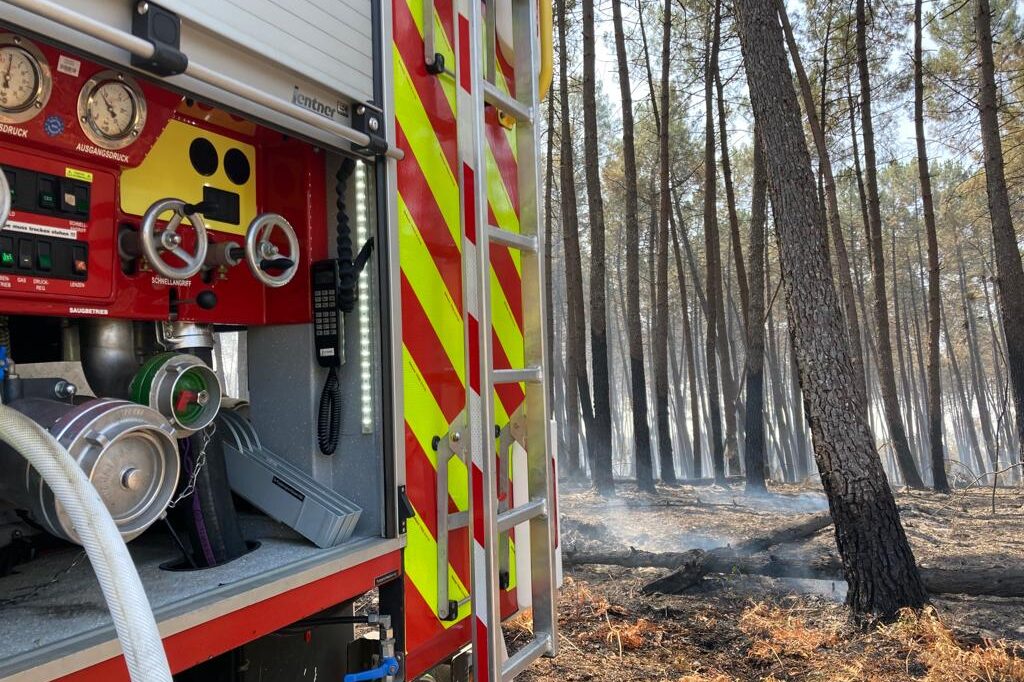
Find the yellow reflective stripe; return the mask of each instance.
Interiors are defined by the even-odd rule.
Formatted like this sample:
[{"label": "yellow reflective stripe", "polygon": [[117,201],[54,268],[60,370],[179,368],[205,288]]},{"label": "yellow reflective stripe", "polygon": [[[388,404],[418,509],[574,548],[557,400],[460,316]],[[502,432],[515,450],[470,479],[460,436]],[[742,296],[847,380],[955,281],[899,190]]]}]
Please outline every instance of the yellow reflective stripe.
[{"label": "yellow reflective stripe", "polygon": [[458,183],[437,136],[434,132],[431,123],[396,47],[395,54],[395,80],[396,116],[404,132],[416,161],[429,184],[450,232],[457,244],[462,240],[458,218],[458,209],[460,200]]},{"label": "yellow reflective stripe", "polygon": [[[418,512],[407,527],[405,558],[406,574],[434,614],[437,613],[437,596],[438,576],[436,563],[437,545]],[[468,595],[468,591],[449,564],[448,574],[450,598],[460,601]],[[459,621],[470,613],[468,603],[459,610]],[[442,626],[447,629],[455,625],[458,621],[441,621]]]},{"label": "yellow reflective stripe", "polygon": [[491,273],[492,295],[492,323],[496,334],[509,360],[511,367],[516,368],[522,367],[524,362],[524,355],[523,334],[517,324],[504,292],[499,283],[498,277],[492,267]]},{"label": "yellow reflective stripe", "polygon": [[462,317],[445,284],[436,265],[419,232],[415,226],[400,193],[398,201],[401,259],[402,269],[430,319],[445,352],[461,383],[465,385],[464,329]]},{"label": "yellow reflective stripe", "polygon": [[520,232],[519,220],[505,185],[496,160],[489,144],[488,143],[486,158],[488,194],[488,199],[498,226],[514,232]]}]

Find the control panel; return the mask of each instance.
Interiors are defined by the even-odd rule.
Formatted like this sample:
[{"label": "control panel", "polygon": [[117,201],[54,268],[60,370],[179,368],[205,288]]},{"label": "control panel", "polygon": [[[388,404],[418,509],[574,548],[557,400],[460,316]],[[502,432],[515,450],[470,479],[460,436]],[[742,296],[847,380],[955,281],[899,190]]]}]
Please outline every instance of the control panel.
[{"label": "control panel", "polygon": [[0,234],[0,312],[70,317],[89,316],[243,324],[297,323],[311,321],[309,264],[327,253],[325,160],[312,146],[164,88],[141,75],[111,69],[46,43],[11,33],[0,33],[0,65],[9,64],[11,77],[0,82],[0,166],[9,195]]}]

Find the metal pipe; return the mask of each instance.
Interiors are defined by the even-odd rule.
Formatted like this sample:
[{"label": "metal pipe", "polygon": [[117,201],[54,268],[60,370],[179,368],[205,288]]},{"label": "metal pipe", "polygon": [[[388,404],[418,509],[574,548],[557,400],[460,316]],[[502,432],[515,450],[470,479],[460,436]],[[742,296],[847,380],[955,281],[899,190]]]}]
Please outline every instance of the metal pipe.
[{"label": "metal pipe", "polygon": [[[200,81],[299,121],[323,131],[337,136],[359,147],[369,146],[370,137],[361,131],[324,118],[280,98],[272,96],[242,82],[218,73],[190,60],[184,73]],[[155,52],[154,46],[146,40],[104,24],[87,16],[60,6],[50,0],[4,0],[10,4],[86,34],[96,39],[122,49],[142,59],[151,59]],[[398,160],[404,158],[404,152],[388,143],[386,156]]]},{"label": "metal pipe", "polygon": [[128,320],[96,318],[97,319],[82,319],[80,331],[82,368],[90,387],[97,396],[122,398],[126,399],[130,397],[130,384],[140,365],[135,352],[134,324]]}]

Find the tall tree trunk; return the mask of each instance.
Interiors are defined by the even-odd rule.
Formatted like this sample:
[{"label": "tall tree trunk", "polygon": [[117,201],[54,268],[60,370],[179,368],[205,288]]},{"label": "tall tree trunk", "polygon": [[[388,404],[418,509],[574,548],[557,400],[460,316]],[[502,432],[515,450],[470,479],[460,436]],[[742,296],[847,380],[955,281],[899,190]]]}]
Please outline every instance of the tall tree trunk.
[{"label": "tall tree trunk", "polygon": [[[557,11],[559,36],[559,96],[560,126],[560,155],[559,178],[561,191],[560,204],[565,265],[568,323],[566,336],[568,381],[574,384],[573,388],[566,387],[567,403],[577,403],[584,419],[589,443],[597,428],[590,396],[590,386],[586,363],[586,324],[575,173],[574,150],[569,101],[568,68],[568,56],[565,0],[559,0]],[[570,427],[574,424],[578,430],[579,416],[569,415]],[[598,468],[591,460],[591,471],[596,480]],[[578,447],[575,442],[569,447]]]},{"label": "tall tree trunk", "polygon": [[680,304],[682,316],[682,338],[685,345],[686,367],[690,405],[693,462],[692,463],[692,478],[699,479],[703,477],[701,437],[702,432],[701,423],[700,396],[697,385],[698,375],[695,359],[695,349],[696,337],[691,326],[687,282],[681,256],[676,221],[672,219],[670,224],[674,255],[680,291]]},{"label": "tall tree trunk", "polygon": [[[662,57],[659,129],[659,220],[657,262],[657,303],[658,313],[655,319],[655,335],[651,342],[656,364],[655,368],[657,404],[658,448],[660,462],[661,480],[667,483],[676,483],[670,428],[668,396],[668,360],[669,346],[667,342],[669,317],[668,298],[668,265],[670,206],[669,106],[670,50],[672,23],[671,0],[665,0],[663,19]],[[653,91],[651,95],[652,103],[655,97]]]},{"label": "tall tree trunk", "polygon": [[[822,178],[829,226],[840,284],[845,316],[849,332],[851,355],[857,380],[855,387],[866,397],[865,376],[860,326],[854,294],[849,257],[842,231],[836,184],[822,121],[817,114],[811,88],[788,17],[783,0],[775,0],[786,38],[789,54],[793,63],[816,149]],[[824,108],[824,97],[821,104]]]},{"label": "tall tree trunk", "polygon": [[[605,226],[601,183],[598,138],[595,69],[595,31],[594,0],[582,0],[583,28],[583,96],[585,165],[591,239],[590,290],[592,376],[594,385],[593,392],[594,415],[592,428],[588,430],[588,444],[592,459],[591,466],[595,486],[603,495],[614,493],[611,442],[611,418],[606,304]],[[561,19],[564,23],[564,5]]]},{"label": "tall tree trunk", "polygon": [[868,63],[866,42],[867,24],[865,0],[856,0],[856,19],[857,29],[856,42],[858,67],[861,91],[861,113],[865,163],[865,175],[870,237],[874,296],[875,330],[877,338],[879,377],[885,415],[898,464],[906,484],[913,488],[922,488],[923,484],[911,453],[897,396],[890,331],[882,235],[882,229],[877,180],[877,171],[871,109],[870,77]]},{"label": "tall tree trunk", "polygon": [[924,124],[924,97],[922,39],[922,0],[915,0],[914,86],[915,90],[914,111],[918,167],[920,180],[928,256],[928,363],[927,367],[928,383],[928,426],[933,477],[933,487],[940,492],[950,492],[945,469],[945,455],[943,441],[942,396],[940,378],[940,330],[941,326],[940,279],[937,233]]},{"label": "tall tree trunk", "polygon": [[975,27],[979,58],[980,91],[978,100],[988,202],[994,244],[1000,307],[1007,347],[1007,361],[1017,420],[1018,447],[1024,447],[1024,295],[1024,272],[1012,218],[1004,172],[1004,164],[998,117],[997,91],[992,43],[990,0],[977,0],[975,15]]},{"label": "tall tree trunk", "polygon": [[720,0],[716,0],[705,74],[705,128],[704,183],[703,192],[705,252],[707,273],[706,278],[706,305],[707,333],[705,347],[707,382],[711,427],[711,452],[715,481],[725,483],[725,453],[722,435],[722,408],[720,400],[718,363],[716,359],[719,329],[718,325],[721,287],[717,214],[717,189],[716,176],[713,89],[714,74],[717,70],[721,16]]},{"label": "tall tree trunk", "polygon": [[810,159],[804,140],[799,109],[783,46],[783,34],[773,0],[737,0],[735,8],[754,116],[763,135],[773,209],[776,215],[781,266],[804,394],[815,445],[816,460],[829,501],[837,543],[849,589],[847,602],[856,613],[892,618],[904,607],[922,608],[928,598],[864,416],[863,397],[845,387],[854,386],[854,371],[844,322],[829,263],[827,228],[821,223]]},{"label": "tall tree trunk", "polygon": [[987,470],[995,472],[998,468],[998,453],[993,432],[984,372],[979,352],[973,306],[967,292],[965,266],[962,252],[958,240],[955,245],[958,262],[958,275],[965,327],[971,383],[978,405],[978,413],[989,463]]},{"label": "tall tree trunk", "polygon": [[941,315],[942,321],[949,351],[948,356],[960,401],[962,417],[965,423],[965,430],[969,441],[970,451],[974,456],[978,476],[987,472],[987,467],[978,436],[964,379],[960,369],[955,347],[955,341],[949,332],[947,315]]},{"label": "tall tree trunk", "polygon": [[749,306],[749,288],[742,248],[739,223],[728,143],[727,120],[723,85],[721,80],[720,67],[716,59],[716,69],[714,75],[716,89],[719,133],[719,144],[721,151],[721,162],[726,198],[731,240],[732,254],[736,270],[744,327],[748,324]]},{"label": "tall tree trunk", "polygon": [[767,180],[760,132],[755,125],[753,145],[753,171],[749,250],[750,263],[749,306],[747,320],[745,447],[744,452],[746,468],[746,490],[757,493],[766,491],[765,474],[767,460],[765,449],[764,408],[764,370],[765,238]]},{"label": "tall tree trunk", "polygon": [[622,132],[624,161],[625,197],[626,283],[626,317],[628,326],[632,404],[632,419],[634,434],[634,453],[638,486],[645,490],[654,490],[654,484],[644,360],[639,287],[638,194],[631,87],[622,16],[621,0],[612,0],[614,31],[622,108]]}]

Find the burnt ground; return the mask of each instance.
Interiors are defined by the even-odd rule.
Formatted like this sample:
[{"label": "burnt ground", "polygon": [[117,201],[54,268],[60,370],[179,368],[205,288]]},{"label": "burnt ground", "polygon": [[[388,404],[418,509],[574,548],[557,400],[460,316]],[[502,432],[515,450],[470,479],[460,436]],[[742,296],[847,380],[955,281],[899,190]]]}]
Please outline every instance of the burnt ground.
[{"label": "burnt ground", "polygon": [[[1024,681],[1024,627],[1024,599],[939,594],[933,598],[934,613],[907,616],[895,625],[866,630],[851,622],[844,606],[844,581],[779,579],[757,576],[711,574],[681,595],[643,595],[640,588],[668,570],[589,565],[568,568],[560,600],[560,655],[537,663],[520,678],[525,680],[594,681],[641,680],[683,682],[741,680],[932,680]],[[740,487],[660,487],[655,494],[639,493],[633,485],[622,484],[615,499],[605,500],[588,489],[562,490],[559,501],[565,547],[678,551],[734,544],[798,522],[827,509],[823,493],[810,487],[775,486],[767,498],[747,498]],[[906,530],[921,566],[965,570],[1023,566],[1024,558],[1024,488],[1003,488],[995,491],[977,488],[947,496],[926,492],[898,492],[897,497]],[[803,542],[770,548],[770,554],[808,560],[835,551],[831,526]],[[511,648],[528,636],[515,622],[506,630]]]}]

